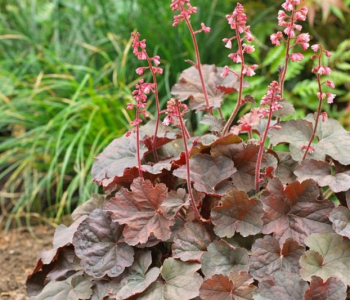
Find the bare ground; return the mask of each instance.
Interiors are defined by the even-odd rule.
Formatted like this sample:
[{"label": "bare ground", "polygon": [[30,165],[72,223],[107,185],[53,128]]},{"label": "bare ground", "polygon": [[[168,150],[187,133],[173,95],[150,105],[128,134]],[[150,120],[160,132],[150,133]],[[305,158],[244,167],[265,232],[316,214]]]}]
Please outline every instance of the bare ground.
[{"label": "bare ground", "polygon": [[55,229],[44,226],[33,227],[36,238],[28,232],[27,228],[23,228],[13,229],[7,232],[0,231],[0,300],[27,300],[25,285],[27,277],[32,271],[36,264],[39,253],[43,250],[52,248],[52,241],[54,230]]}]

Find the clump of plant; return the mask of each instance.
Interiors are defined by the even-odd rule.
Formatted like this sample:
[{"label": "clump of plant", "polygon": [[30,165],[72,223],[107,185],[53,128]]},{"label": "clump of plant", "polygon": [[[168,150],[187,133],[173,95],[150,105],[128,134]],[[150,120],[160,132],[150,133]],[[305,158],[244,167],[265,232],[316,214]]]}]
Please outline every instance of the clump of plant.
[{"label": "clump of plant", "polygon": [[[317,112],[302,119],[281,120],[294,113],[293,106],[284,96],[284,86],[288,65],[301,61],[304,56],[300,51],[309,49],[310,35],[303,32],[300,23],[306,19],[307,9],[301,5],[300,0],[286,0],[278,14],[278,23],[284,29],[271,35],[271,42],[277,46],[286,43],[285,64],[279,67],[279,77],[269,85],[258,107],[254,107],[255,100],[243,91],[248,85],[245,77],[253,76],[258,66],[247,64],[246,56],[255,50],[243,6],[239,2],[227,19],[233,33],[231,37],[222,38],[226,46],[234,51],[227,55],[239,68],[219,67],[201,64],[196,34],[209,33],[210,29],[204,24],[197,30],[192,27],[190,17],[198,10],[187,0],[172,0],[171,9],[177,12],[173,25],[187,25],[191,34],[197,60],[189,62],[192,66],[184,71],[172,90],[173,96],[162,111],[158,100],[157,79],[162,73],[160,56],[150,56],[139,33],[133,33],[133,52],[144,64],[135,71],[140,75],[151,71],[152,81],[139,80],[133,93],[135,101],[126,108],[135,110],[136,119],[132,123],[133,128],[121,138],[116,139],[96,158],[92,171],[94,181],[104,188],[106,195],[95,195],[73,213],[74,223],[68,227],[60,225],[55,233],[52,250],[41,254],[37,266],[26,282],[31,300],[68,299],[198,300],[237,299],[346,300],[350,277],[350,134],[336,120],[330,119],[322,111],[323,103],[331,104],[335,96],[330,90],[335,87],[329,76],[332,70],[324,63],[331,54],[319,44],[312,45],[314,65],[311,71],[316,75],[318,91],[314,98],[319,103]],[[195,137],[188,127],[187,113],[192,110],[203,114],[201,124],[208,126],[208,133]],[[224,94],[236,93],[237,101],[227,122],[221,112],[221,105],[233,105],[224,101]],[[155,120],[147,121],[146,102],[150,94],[154,94],[157,108]],[[239,110],[248,104],[252,110],[231,126]]]}]

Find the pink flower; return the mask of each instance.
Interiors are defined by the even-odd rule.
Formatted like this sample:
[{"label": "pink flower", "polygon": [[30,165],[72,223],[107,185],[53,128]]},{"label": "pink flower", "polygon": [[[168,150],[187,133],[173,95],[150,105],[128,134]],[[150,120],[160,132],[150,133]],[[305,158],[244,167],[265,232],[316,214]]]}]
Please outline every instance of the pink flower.
[{"label": "pink flower", "polygon": [[270,39],[272,43],[273,44],[278,46],[279,44],[280,46],[280,39],[281,39],[283,35],[281,31],[280,31],[276,33],[271,35],[270,38]]},{"label": "pink flower", "polygon": [[159,56],[155,56],[152,58],[150,59],[153,60],[154,63],[157,67],[160,63],[160,57]]},{"label": "pink flower", "polygon": [[144,67],[140,67],[136,69],[136,73],[141,76],[142,74],[143,76],[144,70],[147,68]]},{"label": "pink flower", "polygon": [[326,50],[324,50],[325,53],[327,57],[332,57],[332,53]]},{"label": "pink flower", "polygon": [[308,33],[303,33],[298,36],[297,36],[296,40],[296,44],[300,44],[302,46],[303,50],[306,50],[309,46],[310,37]]},{"label": "pink flower", "polygon": [[232,53],[227,56],[232,59],[235,63],[239,63],[242,62],[242,59],[238,52],[234,53]]},{"label": "pink flower", "polygon": [[293,62],[300,61],[305,57],[300,53],[292,53],[290,56],[290,60]]},{"label": "pink flower", "polygon": [[210,27],[206,27],[204,23],[201,23],[202,32],[203,30],[205,33],[209,33],[211,30],[211,28]]},{"label": "pink flower", "polygon": [[317,52],[321,46],[319,44],[315,44],[311,46],[311,49],[315,52]]},{"label": "pink flower", "polygon": [[225,44],[226,43],[225,47],[231,49],[232,47],[232,40],[230,39],[225,38],[222,40]]},{"label": "pink flower", "polygon": [[336,94],[328,93],[327,94],[327,102],[328,104],[332,104],[334,99],[336,96]]},{"label": "pink flower", "polygon": [[255,75],[255,74],[254,70],[259,66],[256,64],[249,66],[248,65],[244,65],[244,68],[242,73],[248,75],[246,76],[251,76]]},{"label": "pink flower", "polygon": [[317,98],[320,100],[322,100],[326,98],[326,93],[323,93],[317,92]]},{"label": "pink flower", "polygon": [[335,85],[333,81],[329,80],[327,80],[326,83],[326,85],[330,87],[331,88],[335,88]]},{"label": "pink flower", "polygon": [[255,50],[254,46],[252,45],[243,44],[243,51],[249,54],[250,53],[254,52]]},{"label": "pink flower", "polygon": [[[315,149],[311,144],[308,150],[308,153],[314,153],[315,151]],[[307,148],[306,144],[305,146],[304,144],[301,148],[301,150],[306,150]]]},{"label": "pink flower", "polygon": [[322,122],[325,122],[326,121],[328,117],[327,112],[323,112],[322,115]]},{"label": "pink flower", "polygon": [[229,74],[229,68],[230,67],[226,66],[223,68],[223,72],[219,75],[223,78],[224,78],[228,76]]},{"label": "pink flower", "polygon": [[329,67],[325,66],[320,66],[318,69],[317,73],[321,75],[327,75],[331,74],[332,70]]}]

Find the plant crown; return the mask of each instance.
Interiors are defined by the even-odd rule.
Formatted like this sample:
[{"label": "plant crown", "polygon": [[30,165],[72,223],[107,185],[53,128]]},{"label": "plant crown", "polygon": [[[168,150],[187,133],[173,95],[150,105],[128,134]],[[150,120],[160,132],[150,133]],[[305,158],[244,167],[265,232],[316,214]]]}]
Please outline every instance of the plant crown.
[{"label": "plant crown", "polygon": [[[68,227],[60,224],[54,236],[53,249],[42,253],[35,269],[26,282],[30,300],[63,299],[76,300],[80,299],[187,300],[247,299],[336,300],[346,299],[350,279],[350,134],[335,119],[329,119],[321,107],[332,103],[335,96],[331,91],[335,84],[330,80],[331,69],[324,63],[332,54],[319,44],[312,45],[314,66],[311,71],[317,76],[318,90],[314,100],[319,102],[317,111],[303,119],[291,119],[295,112],[292,104],[284,96],[284,85],[289,64],[296,64],[304,58],[303,52],[310,47],[310,35],[302,32],[301,22],[306,20],[307,11],[301,0],[286,0],[278,14],[278,25],[283,29],[271,35],[271,41],[276,47],[286,44],[285,63],[279,69],[279,76],[269,86],[258,107],[254,107],[231,126],[242,106],[253,106],[255,100],[243,90],[249,85],[245,78],[254,75],[258,65],[249,65],[247,57],[256,50],[243,6],[238,3],[233,12],[226,17],[233,36],[223,38],[224,45],[230,50],[228,57],[236,67],[205,65],[201,63],[196,34],[210,34],[210,28],[201,22],[199,30],[193,29],[190,18],[198,10],[187,0],[172,0],[171,9],[176,13],[173,26],[187,26],[192,38],[196,56],[171,90],[173,96],[162,111],[158,100],[157,79],[162,74],[161,57],[148,55],[146,40],[140,40],[140,33],[133,33],[133,52],[143,64],[135,71],[142,76],[133,93],[134,101],[126,107],[136,111],[131,130],[123,136],[114,140],[96,159],[92,171],[94,181],[103,187],[106,195],[95,195],[73,213],[74,223]],[[208,128],[207,133],[195,137],[190,129],[188,114],[191,110],[202,115],[200,123]],[[221,105],[233,105],[224,101],[224,95],[234,93],[238,97],[227,122],[221,111]],[[154,94],[157,110],[156,118],[144,123],[149,116],[147,110],[147,99],[150,94]],[[152,81],[147,83],[143,75],[149,71]]]}]

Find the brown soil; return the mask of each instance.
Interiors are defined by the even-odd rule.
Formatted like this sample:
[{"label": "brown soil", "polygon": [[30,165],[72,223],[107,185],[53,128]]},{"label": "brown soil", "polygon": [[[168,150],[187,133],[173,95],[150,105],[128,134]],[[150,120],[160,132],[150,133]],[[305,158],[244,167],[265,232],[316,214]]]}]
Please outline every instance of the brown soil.
[{"label": "brown soil", "polygon": [[39,253],[43,250],[52,248],[52,241],[54,229],[43,226],[37,226],[33,228],[33,230],[36,237],[29,233],[26,228],[13,229],[6,233],[0,230],[0,300],[27,300],[25,285],[27,277],[32,271],[36,264]]}]

